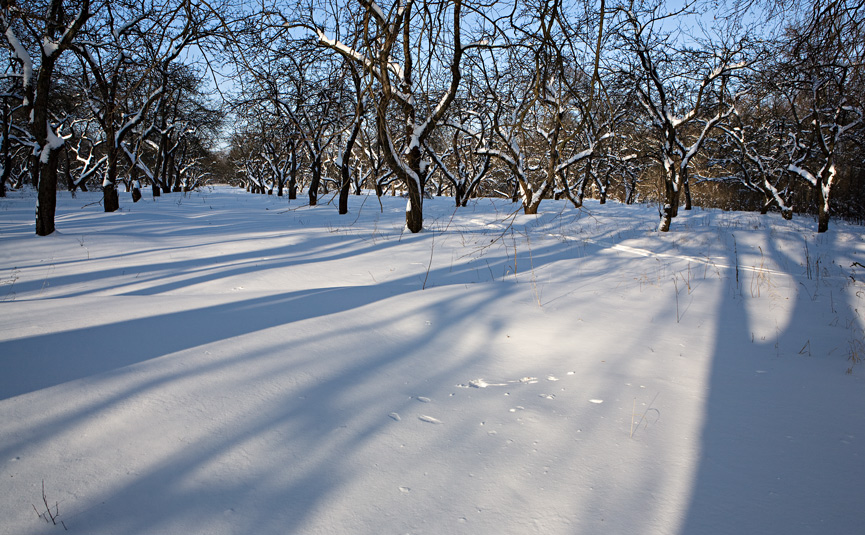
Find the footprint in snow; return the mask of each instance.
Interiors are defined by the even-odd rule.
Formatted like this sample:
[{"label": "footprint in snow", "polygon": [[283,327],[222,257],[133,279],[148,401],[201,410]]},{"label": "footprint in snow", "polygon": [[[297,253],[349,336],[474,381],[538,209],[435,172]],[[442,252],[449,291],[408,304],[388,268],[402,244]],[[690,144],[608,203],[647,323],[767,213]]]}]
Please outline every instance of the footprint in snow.
[{"label": "footprint in snow", "polygon": [[509,383],[491,383],[482,378],[479,378],[470,380],[467,385],[462,383],[456,385],[457,387],[462,388],[486,388],[490,386],[507,386]]},{"label": "footprint in snow", "polygon": [[417,396],[416,399],[421,402],[426,403],[432,402],[431,401],[431,399],[427,397],[421,396]]},{"label": "footprint in snow", "polygon": [[398,422],[401,421],[401,418],[399,414],[395,412],[393,412],[389,414],[389,416],[390,418]]},{"label": "footprint in snow", "polygon": [[440,420],[431,416],[423,415],[419,415],[418,419],[424,422],[434,424],[441,424],[444,423]]}]

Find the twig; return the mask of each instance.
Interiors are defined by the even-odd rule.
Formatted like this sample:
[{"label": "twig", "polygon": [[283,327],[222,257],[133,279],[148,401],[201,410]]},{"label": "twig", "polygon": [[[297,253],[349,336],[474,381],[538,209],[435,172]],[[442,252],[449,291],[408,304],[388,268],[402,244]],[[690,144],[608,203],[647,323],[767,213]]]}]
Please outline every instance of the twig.
[{"label": "twig", "polygon": [[431,245],[430,256],[424,280],[422,287],[422,290],[425,290],[431,267],[433,259],[434,249],[435,233],[432,234]]},{"label": "twig", "polygon": [[[31,504],[38,516],[46,521],[46,523],[50,522],[54,525],[58,525],[59,509],[59,502],[55,502],[55,509],[53,514],[52,512],[47,497],[45,488],[44,478],[42,481],[42,498],[46,511],[43,513],[39,513],[38,509],[32,504]],[[61,519],[60,523],[68,532],[68,529],[64,522]]]},{"label": "twig", "polygon": [[679,292],[677,282],[677,277],[679,276],[675,275],[673,279],[676,297],[676,315],[677,323],[680,323],[679,302]]},{"label": "twig", "polygon": [[358,220],[361,214],[362,209],[368,197],[369,196],[365,196],[360,206],[357,211],[357,215],[355,219],[349,226],[350,227],[354,225]]},{"label": "twig", "polygon": [[[640,419],[637,423],[635,427],[637,430],[645,419],[646,416],[649,410],[653,410],[657,411],[657,409],[653,409],[651,408],[658,396],[659,396],[660,392],[657,392],[652,401],[647,407],[643,414],[642,414]],[[659,412],[658,410],[658,414],[660,414]]]},{"label": "twig", "polygon": [[[542,306],[539,293],[538,291],[536,277],[534,269],[533,260],[532,250],[529,236],[527,228],[525,235],[529,252],[530,263],[531,277],[532,288],[539,308],[543,307]],[[516,253],[515,255],[515,265],[516,263]]]}]

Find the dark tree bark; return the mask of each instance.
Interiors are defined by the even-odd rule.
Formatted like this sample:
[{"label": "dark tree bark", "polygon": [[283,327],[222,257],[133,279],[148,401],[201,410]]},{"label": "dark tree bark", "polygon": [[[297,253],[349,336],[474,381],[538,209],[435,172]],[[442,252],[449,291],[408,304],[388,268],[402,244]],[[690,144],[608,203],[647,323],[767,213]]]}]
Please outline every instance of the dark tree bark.
[{"label": "dark tree bark", "polygon": [[[43,41],[55,43],[53,47],[40,47],[41,60],[37,71],[31,74],[32,63],[20,43],[8,17],[20,14],[22,10],[14,9],[9,0],[3,0],[0,4],[2,12],[2,24],[6,29],[5,35],[13,51],[13,55],[22,67],[23,90],[25,102],[24,116],[30,116],[31,133],[37,152],[31,159],[31,175],[37,187],[36,235],[47,236],[55,230],[54,218],[56,207],[57,173],[59,158],[59,150],[63,145],[63,140],[54,131],[50,121],[50,90],[52,86],[52,78],[57,61],[62,53],[71,46],[72,41],[84,23],[90,16],[90,0],[82,0],[78,13],[66,25],[67,13],[62,0],[50,0],[43,17],[45,28],[36,37]],[[32,80],[35,74],[35,86]],[[27,25],[28,30],[33,26]]]}]

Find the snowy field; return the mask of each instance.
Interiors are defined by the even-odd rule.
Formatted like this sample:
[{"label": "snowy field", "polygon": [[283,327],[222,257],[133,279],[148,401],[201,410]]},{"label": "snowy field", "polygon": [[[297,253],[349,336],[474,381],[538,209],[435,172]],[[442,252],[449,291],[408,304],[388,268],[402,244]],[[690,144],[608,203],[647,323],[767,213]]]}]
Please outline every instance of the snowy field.
[{"label": "snowy field", "polygon": [[810,218],[706,211],[681,212],[669,234],[657,234],[657,207],[588,204],[584,210],[545,200],[538,216],[524,216],[507,200],[478,199],[455,211],[450,198],[426,200],[424,233],[403,233],[405,199],[352,196],[349,215],[339,216],[334,205],[317,206],[220,187],[133,203],[123,194],[119,213],[104,214],[97,193],[60,194],[55,235],[35,237],[33,192],[14,192],[0,202],[0,534],[162,534],[854,534],[865,530],[865,363],[855,362],[865,355],[865,229],[834,221],[828,234],[818,235]]}]

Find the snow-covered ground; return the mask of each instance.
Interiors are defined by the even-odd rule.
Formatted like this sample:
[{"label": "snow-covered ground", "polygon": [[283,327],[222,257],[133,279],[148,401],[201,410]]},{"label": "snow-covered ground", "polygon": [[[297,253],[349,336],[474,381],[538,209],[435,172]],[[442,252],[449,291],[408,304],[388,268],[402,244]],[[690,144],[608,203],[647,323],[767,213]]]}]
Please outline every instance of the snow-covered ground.
[{"label": "snow-covered ground", "polygon": [[[865,268],[865,231],[834,220],[829,233],[817,236],[811,219],[697,210],[674,219],[673,232],[658,235],[656,207],[589,204],[584,210],[545,200],[538,216],[524,216],[505,200],[478,199],[455,211],[449,198],[426,200],[424,233],[403,233],[405,199],[352,197],[350,214],[220,187],[133,204],[124,197],[120,213],[104,214],[97,194],[60,195],[55,235],[34,237],[32,192],[11,192],[0,207],[0,533],[134,534],[422,534],[766,534],[853,534],[865,527],[862,493],[865,474],[865,366],[850,355],[865,356]],[[42,486],[58,525],[47,523]]]}]

